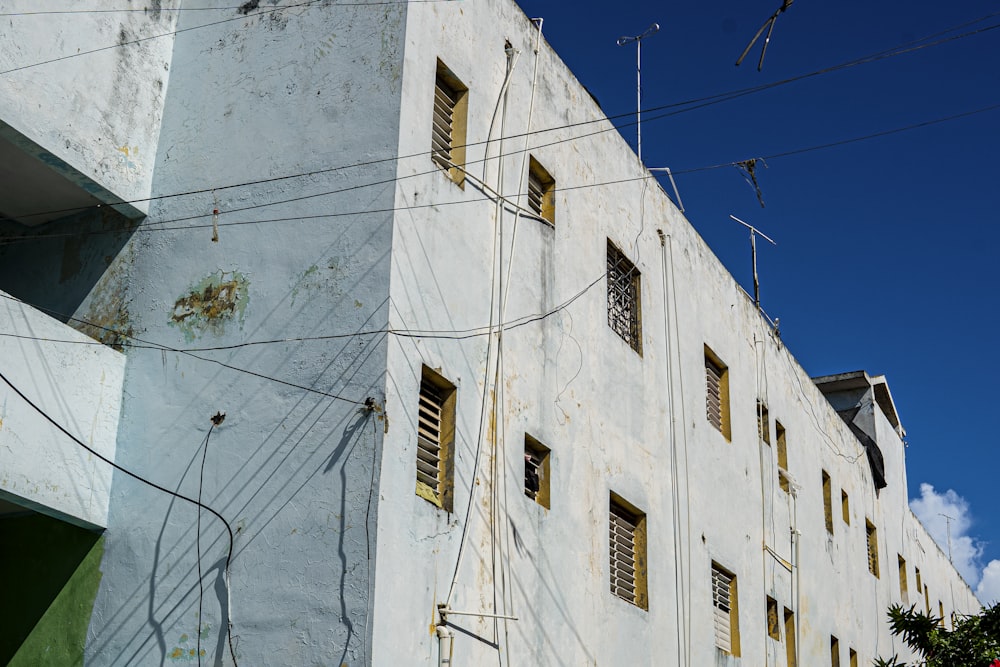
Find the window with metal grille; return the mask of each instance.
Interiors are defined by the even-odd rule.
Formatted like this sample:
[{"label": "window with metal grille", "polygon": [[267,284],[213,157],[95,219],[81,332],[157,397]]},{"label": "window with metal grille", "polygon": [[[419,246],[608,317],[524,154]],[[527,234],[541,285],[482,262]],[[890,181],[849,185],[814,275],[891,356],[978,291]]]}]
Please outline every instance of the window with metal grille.
[{"label": "window with metal grille", "polygon": [[779,421],[775,421],[776,442],[778,465],[778,476],[780,488],[786,493],[790,493],[790,478],[788,470],[786,435],[786,431]]},{"label": "window with metal grille", "polygon": [[528,208],[544,220],[554,224],[555,202],[554,204],[555,181],[543,166],[532,156],[529,160],[528,179]]},{"label": "window with metal grille", "polygon": [[879,576],[879,562],[878,555],[877,532],[876,528],[866,517],[866,534],[867,552],[868,566],[871,573],[878,578]]},{"label": "window with metal grille", "polygon": [[845,524],[850,525],[850,516],[849,497],[846,491],[842,489],[841,493],[841,497],[842,517]]},{"label": "window with metal grille", "polygon": [[448,512],[452,512],[452,453],[454,441],[455,407],[455,386],[427,367],[423,367],[419,396],[417,428],[416,493]]},{"label": "window with metal grille", "polygon": [[734,656],[739,656],[739,642],[736,576],[713,561],[712,566],[712,595],[714,614],[714,625],[716,646],[723,651]]},{"label": "window with metal grille", "polygon": [[646,590],[646,558],[645,515],[634,508],[616,495],[612,494],[610,500],[609,542],[610,590],[616,596],[643,609],[648,609],[648,602]]},{"label": "window with metal grille", "polygon": [[822,474],[822,486],[824,509],[824,516],[826,529],[828,533],[833,534],[834,529],[832,507],[832,495],[831,478],[827,472],[823,469]]},{"label": "window with metal grille", "polygon": [[725,436],[727,440],[731,439],[729,408],[729,372],[727,368],[708,346],[705,346],[706,394],[706,408],[708,421]]},{"label": "window with metal grille", "polygon": [[898,571],[900,591],[901,601],[903,605],[908,605],[908,587],[906,561],[901,555],[897,554],[898,562]]},{"label": "window with metal grille", "polygon": [[757,404],[758,434],[761,440],[770,446],[770,437],[769,414],[767,406],[762,401],[758,400]]},{"label": "window with metal grille", "polygon": [[637,352],[641,354],[640,286],[640,272],[609,239],[607,249],[608,325]]},{"label": "window with metal grille", "polygon": [[766,600],[766,619],[768,636],[777,641],[781,642],[781,626],[778,614],[778,606],[777,601],[767,595]]},{"label": "window with metal grille", "polygon": [[528,434],[525,434],[524,447],[524,483],[525,495],[546,508],[550,508],[550,450]]},{"label": "window with metal grille", "polygon": [[464,172],[467,116],[468,90],[440,60],[437,60],[432,126],[432,160],[449,174],[450,178],[460,185],[464,185]]},{"label": "window with metal grille", "polygon": [[830,647],[831,653],[831,667],[840,667],[840,658],[839,641],[837,637],[831,635]]},{"label": "window with metal grille", "polygon": [[784,627],[786,642],[786,661],[787,667],[797,667],[797,654],[796,637],[794,613],[786,607],[784,610]]}]

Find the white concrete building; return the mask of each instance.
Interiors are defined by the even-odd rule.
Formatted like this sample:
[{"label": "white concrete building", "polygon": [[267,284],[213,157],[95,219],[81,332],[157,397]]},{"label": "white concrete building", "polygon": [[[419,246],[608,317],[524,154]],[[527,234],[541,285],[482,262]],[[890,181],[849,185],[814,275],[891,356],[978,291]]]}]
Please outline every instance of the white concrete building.
[{"label": "white concrete building", "polygon": [[[206,1],[163,0],[143,11],[11,17],[0,29],[0,215],[0,285],[9,307],[1,332],[35,356],[4,355],[0,450],[21,477],[0,486],[0,535],[37,538],[33,549],[11,554],[4,576],[21,587],[36,622],[7,633],[0,657],[22,664],[438,665],[726,665],[862,665],[907,649],[889,633],[885,612],[892,603],[914,604],[942,617],[978,610],[974,596],[908,509],[902,427],[885,380],[860,371],[812,380],[528,19],[511,0],[365,5],[325,2],[219,7]],[[37,553],[58,552],[37,514],[75,523],[92,537],[84,555],[67,555],[39,574]],[[99,446],[116,470],[80,453],[81,442]],[[48,485],[73,488],[77,500],[65,500]]]}]

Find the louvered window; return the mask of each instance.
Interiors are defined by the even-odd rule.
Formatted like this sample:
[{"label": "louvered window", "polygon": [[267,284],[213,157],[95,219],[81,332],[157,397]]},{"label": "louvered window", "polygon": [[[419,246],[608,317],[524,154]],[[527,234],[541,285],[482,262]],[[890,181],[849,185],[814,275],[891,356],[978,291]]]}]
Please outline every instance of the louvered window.
[{"label": "louvered window", "polygon": [[528,208],[540,217],[554,224],[554,203],[555,181],[551,176],[533,156],[529,159],[528,182]]},{"label": "louvered window", "polygon": [[879,565],[878,554],[877,531],[874,525],[866,519],[866,537],[868,565],[870,571],[874,576],[879,577]]},{"label": "louvered window", "polygon": [[758,400],[757,405],[758,427],[758,434],[761,440],[767,444],[770,444],[769,412],[767,407],[762,401]]},{"label": "louvered window", "polygon": [[608,325],[637,352],[641,353],[640,298],[640,274],[636,267],[609,240],[607,250]]},{"label": "louvered window", "polygon": [[728,441],[731,437],[729,418],[729,402],[728,369],[714,354],[706,345],[705,350],[706,393],[706,412],[708,421],[725,436]]},{"label": "louvered window", "polygon": [[712,567],[712,596],[714,612],[714,623],[716,646],[725,652],[734,655],[738,655],[738,628],[736,620],[736,577],[713,562]]},{"label": "louvered window", "polygon": [[612,496],[610,504],[609,536],[610,576],[610,590],[616,596],[642,608],[647,608],[645,582],[645,516],[624,506],[616,497]]},{"label": "louvered window", "polygon": [[453,118],[458,96],[457,92],[449,86],[439,75],[436,79],[433,121],[432,150],[432,157],[439,165],[446,168],[450,168],[451,158]]},{"label": "louvered window", "polygon": [[525,434],[524,449],[524,465],[525,495],[546,508],[550,508],[550,450],[529,435]]},{"label": "louvered window", "polygon": [[423,373],[420,387],[417,426],[416,489],[418,495],[451,512],[451,453],[454,431],[454,387],[438,375],[425,367]]},{"label": "louvered window", "polygon": [[467,114],[467,97],[468,91],[439,59],[435,83],[432,128],[432,158],[435,163],[448,172],[454,182],[464,184],[464,173],[465,153]]}]

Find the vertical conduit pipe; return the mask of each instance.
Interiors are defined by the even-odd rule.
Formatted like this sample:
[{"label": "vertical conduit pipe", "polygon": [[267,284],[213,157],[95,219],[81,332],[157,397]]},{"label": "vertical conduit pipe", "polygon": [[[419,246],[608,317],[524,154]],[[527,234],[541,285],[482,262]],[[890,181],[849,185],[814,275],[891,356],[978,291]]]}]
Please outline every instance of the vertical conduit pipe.
[{"label": "vertical conduit pipe", "polygon": [[438,667],[451,667],[453,654],[453,644],[454,634],[445,624],[436,625],[436,632],[439,644],[439,652]]},{"label": "vertical conduit pipe", "polygon": [[661,258],[663,274],[663,308],[664,316],[666,377],[667,397],[670,423],[669,431],[671,479],[671,490],[674,548],[675,606],[677,617],[677,666],[687,665],[684,625],[687,621],[683,612],[683,568],[680,560],[684,555],[680,544],[682,532],[680,525],[681,515],[679,504],[681,496],[679,487],[678,462],[676,443],[676,414],[673,395],[673,375],[671,371],[671,330],[669,316],[669,282],[668,277],[667,238],[662,230],[656,229],[661,245]]}]

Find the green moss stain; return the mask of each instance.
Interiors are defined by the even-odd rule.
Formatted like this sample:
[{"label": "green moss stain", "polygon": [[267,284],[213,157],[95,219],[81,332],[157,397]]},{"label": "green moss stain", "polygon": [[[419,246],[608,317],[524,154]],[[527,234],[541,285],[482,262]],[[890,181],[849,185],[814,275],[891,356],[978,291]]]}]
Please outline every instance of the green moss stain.
[{"label": "green moss stain", "polygon": [[104,544],[103,536],[42,515],[33,514],[0,520],[0,543],[15,548],[4,548],[0,554],[0,584],[4,591],[4,598],[14,604],[0,605],[0,663],[15,667],[35,667],[39,665],[75,666],[83,664],[86,635],[101,578],[100,566]]},{"label": "green moss stain", "polygon": [[248,300],[249,282],[245,275],[235,271],[229,272],[220,271],[205,278],[193,286],[188,294],[177,299],[172,310],[169,323],[181,329],[189,342],[207,331],[221,335],[230,321],[235,320],[242,324],[243,319]]}]

